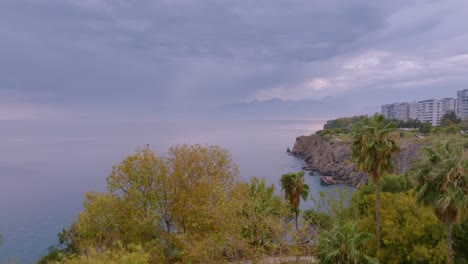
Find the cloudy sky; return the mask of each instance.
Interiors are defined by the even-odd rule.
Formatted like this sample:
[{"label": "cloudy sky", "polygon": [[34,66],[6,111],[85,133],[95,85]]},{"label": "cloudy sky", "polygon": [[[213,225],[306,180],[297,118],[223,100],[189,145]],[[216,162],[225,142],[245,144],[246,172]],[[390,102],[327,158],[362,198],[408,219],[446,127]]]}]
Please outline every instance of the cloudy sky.
[{"label": "cloudy sky", "polygon": [[0,8],[0,119],[84,118],[99,116],[125,115],[129,117],[161,115],[207,110],[226,104],[276,98],[287,100],[313,99],[318,100],[328,96],[347,101],[351,104],[370,108],[393,101],[455,96],[457,90],[468,88],[468,4],[467,0],[425,1],[325,0],[321,1],[301,0],[235,0],[1,0]]}]

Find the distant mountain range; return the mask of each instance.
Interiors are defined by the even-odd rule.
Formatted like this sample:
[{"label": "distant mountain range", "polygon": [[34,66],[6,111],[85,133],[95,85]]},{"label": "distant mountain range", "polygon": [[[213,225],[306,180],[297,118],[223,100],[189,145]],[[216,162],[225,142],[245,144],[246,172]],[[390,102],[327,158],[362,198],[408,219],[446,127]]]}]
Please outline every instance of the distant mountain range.
[{"label": "distant mountain range", "polygon": [[260,101],[256,100],[244,103],[236,103],[224,105],[215,109],[211,115],[217,116],[228,117],[279,117],[283,118],[300,117],[335,117],[348,116],[353,114],[350,107],[345,103],[340,100],[335,99],[331,97],[328,97],[321,100],[310,100],[306,99],[294,101],[292,100],[284,100],[277,98],[264,101]]}]

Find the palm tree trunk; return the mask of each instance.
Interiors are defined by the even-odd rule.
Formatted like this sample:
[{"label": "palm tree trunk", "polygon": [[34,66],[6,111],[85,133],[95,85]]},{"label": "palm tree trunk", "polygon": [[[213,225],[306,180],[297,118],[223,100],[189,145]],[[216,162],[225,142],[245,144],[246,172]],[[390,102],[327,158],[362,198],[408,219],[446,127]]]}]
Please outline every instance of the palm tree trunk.
[{"label": "palm tree trunk", "polygon": [[[296,240],[297,240],[296,243],[299,251],[299,244],[298,235],[299,237],[298,228],[298,220],[299,208],[296,208],[295,213],[295,218],[296,234],[297,232],[296,237],[297,235]],[[296,258],[296,263],[299,263],[299,255],[297,255]]]},{"label": "palm tree trunk", "polygon": [[298,216],[299,210],[300,209],[296,208],[295,217],[295,224],[296,230],[298,233]]},{"label": "palm tree trunk", "polygon": [[378,180],[375,184],[375,188],[376,188],[375,192],[376,196],[375,212],[376,222],[376,240],[377,252],[381,247],[381,243],[380,224],[380,183]]},{"label": "palm tree trunk", "polygon": [[446,239],[448,252],[447,261],[448,264],[452,264],[453,260],[452,244],[452,240],[451,227],[450,223],[446,220],[445,222],[446,228]]}]

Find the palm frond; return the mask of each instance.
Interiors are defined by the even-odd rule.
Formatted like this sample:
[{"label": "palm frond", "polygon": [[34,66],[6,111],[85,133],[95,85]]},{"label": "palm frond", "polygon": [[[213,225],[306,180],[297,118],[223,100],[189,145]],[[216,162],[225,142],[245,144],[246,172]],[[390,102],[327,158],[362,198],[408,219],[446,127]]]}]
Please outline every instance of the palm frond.
[{"label": "palm frond", "polygon": [[416,198],[418,202],[426,206],[432,206],[436,215],[441,221],[453,223],[459,220],[462,212],[468,208],[468,177],[468,162],[463,159],[463,150],[458,147],[453,147],[448,143],[441,143],[433,147],[427,147],[423,149],[425,158],[419,160],[415,163],[415,167],[411,170],[413,178],[416,183]]}]

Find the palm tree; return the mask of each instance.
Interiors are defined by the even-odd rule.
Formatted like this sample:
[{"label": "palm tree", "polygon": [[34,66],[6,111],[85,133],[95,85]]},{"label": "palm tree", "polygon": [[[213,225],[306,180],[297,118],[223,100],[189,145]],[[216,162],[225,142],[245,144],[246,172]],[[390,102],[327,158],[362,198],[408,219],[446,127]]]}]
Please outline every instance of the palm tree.
[{"label": "palm tree", "polygon": [[304,171],[294,173],[287,173],[282,175],[281,179],[281,183],[282,191],[284,191],[286,200],[288,200],[291,207],[295,213],[295,221],[296,231],[298,231],[298,216],[299,212],[300,198],[301,198],[305,201],[308,195],[310,190],[308,185],[304,181]]},{"label": "palm tree", "polygon": [[383,174],[393,172],[395,168],[392,158],[392,154],[399,151],[398,140],[398,136],[395,131],[396,123],[390,123],[386,124],[384,116],[380,115],[376,115],[373,117],[364,119],[353,127],[352,159],[356,164],[357,169],[367,173],[375,185],[376,202],[375,207],[376,229],[376,238],[377,250],[381,247],[380,225],[380,179]]},{"label": "palm tree", "polygon": [[376,259],[366,255],[367,241],[371,240],[373,236],[368,233],[359,232],[356,227],[356,223],[346,222],[340,220],[336,222],[331,230],[322,233],[319,240],[317,256],[321,263],[330,264],[349,264],[372,263],[378,263],[380,262]]},{"label": "palm tree", "polygon": [[460,220],[462,215],[468,208],[468,161],[463,160],[463,150],[459,147],[451,147],[448,143],[444,144],[439,144],[434,147],[427,147],[423,149],[426,159],[418,160],[412,171],[416,185],[416,190],[417,200],[420,204],[433,207],[435,214],[439,220],[445,223],[448,255],[448,263],[452,263],[453,259],[451,226]]}]

